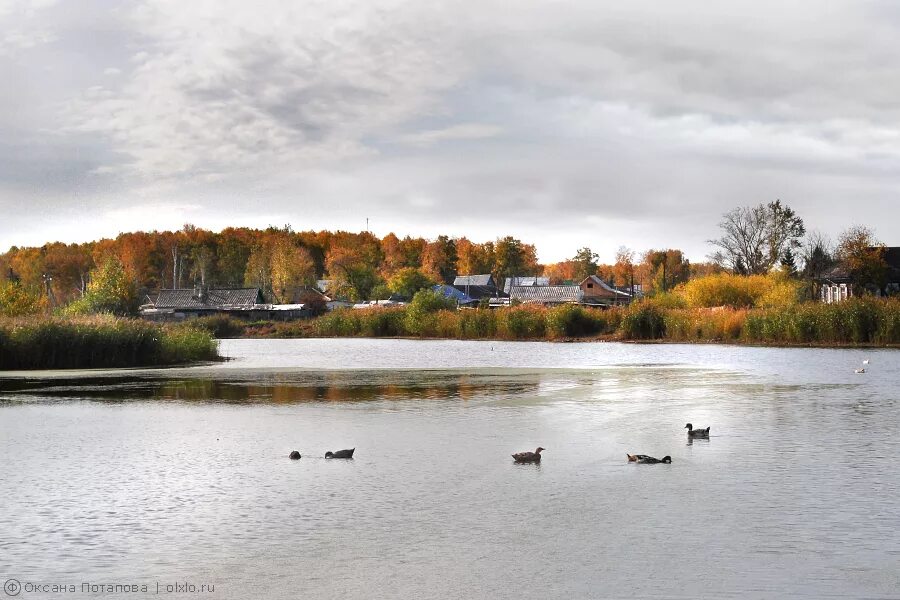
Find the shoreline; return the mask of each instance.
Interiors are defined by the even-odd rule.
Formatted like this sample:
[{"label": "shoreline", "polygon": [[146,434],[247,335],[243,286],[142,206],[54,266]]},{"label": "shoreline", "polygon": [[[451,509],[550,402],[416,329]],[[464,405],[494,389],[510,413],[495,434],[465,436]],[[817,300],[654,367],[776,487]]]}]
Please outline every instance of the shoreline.
[{"label": "shoreline", "polygon": [[615,343],[641,345],[673,345],[677,344],[690,345],[777,348],[844,349],[900,349],[900,344],[853,343],[849,342],[815,343],[766,342],[733,340],[728,341],[711,339],[707,340],[653,339],[625,339],[612,335],[554,338],[525,338],[513,339],[497,337],[473,338],[447,337],[433,336],[429,337],[417,336],[339,336],[319,335],[297,336],[263,335],[240,335],[242,336],[224,337],[217,339],[257,339],[261,340],[328,339],[393,340],[428,341],[459,341],[529,343],[538,342],[565,344]]}]

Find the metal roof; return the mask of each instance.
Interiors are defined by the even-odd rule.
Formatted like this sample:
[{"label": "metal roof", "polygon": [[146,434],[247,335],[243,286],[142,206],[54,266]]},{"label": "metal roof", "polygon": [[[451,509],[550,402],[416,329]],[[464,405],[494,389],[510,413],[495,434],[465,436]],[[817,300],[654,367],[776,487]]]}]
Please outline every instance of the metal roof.
[{"label": "metal roof", "polygon": [[484,274],[480,275],[475,275],[457,276],[454,281],[453,285],[458,288],[461,286],[470,286],[493,287],[494,285],[493,279],[491,274]]},{"label": "metal roof", "polygon": [[242,288],[238,289],[208,289],[205,299],[201,300],[201,295],[197,289],[185,289],[161,290],[152,306],[157,309],[168,308],[180,309],[185,308],[223,308],[227,307],[234,308],[251,308],[255,305],[265,303],[259,288]]},{"label": "metal roof", "polygon": [[530,287],[541,286],[549,286],[550,282],[549,277],[517,276],[506,278],[504,282],[504,292],[508,294],[512,286],[526,286]]},{"label": "metal roof", "polygon": [[583,296],[583,292],[579,286],[571,285],[567,286],[513,286],[510,290],[510,298],[525,303],[556,303],[581,302]]}]

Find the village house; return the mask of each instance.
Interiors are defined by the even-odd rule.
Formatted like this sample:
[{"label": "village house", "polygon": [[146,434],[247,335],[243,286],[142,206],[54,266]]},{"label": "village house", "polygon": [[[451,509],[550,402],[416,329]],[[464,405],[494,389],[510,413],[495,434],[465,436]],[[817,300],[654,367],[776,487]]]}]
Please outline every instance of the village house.
[{"label": "village house", "polygon": [[622,289],[611,286],[594,274],[585,278],[578,286],[583,293],[583,303],[601,306],[605,306],[626,304],[630,303],[632,299],[632,295],[628,292]]},{"label": "village house", "polygon": [[312,316],[307,304],[269,304],[265,302],[262,292],[259,288],[212,289],[199,286],[192,289],[181,289],[161,290],[154,299],[148,295],[145,304],[140,307],[141,318],[156,321],[179,321],[206,316],[219,315],[226,315],[247,320],[290,320]]},{"label": "village house", "polygon": [[462,292],[470,298],[477,300],[484,298],[493,298],[498,296],[498,288],[492,274],[483,274],[481,275],[473,275],[457,276],[454,281],[453,287]]},{"label": "village house", "polygon": [[[837,265],[820,276],[817,281],[819,288],[819,299],[825,303],[835,303],[861,294],[865,290],[860,290],[858,283],[854,281],[852,276],[844,265]],[[900,247],[886,247],[883,257],[886,264],[885,283],[884,287],[868,290],[878,296],[888,296],[900,293]]]},{"label": "village house", "polygon": [[478,304],[479,300],[468,296],[468,295],[452,286],[444,284],[439,284],[432,287],[432,291],[442,295],[446,298],[454,300],[458,306],[470,306]]}]

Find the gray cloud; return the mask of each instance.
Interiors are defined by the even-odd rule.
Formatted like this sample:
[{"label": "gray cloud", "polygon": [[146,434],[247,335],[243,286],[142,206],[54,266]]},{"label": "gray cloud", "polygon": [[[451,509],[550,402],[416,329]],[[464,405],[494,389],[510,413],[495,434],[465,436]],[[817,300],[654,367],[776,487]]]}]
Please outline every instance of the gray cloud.
[{"label": "gray cloud", "polygon": [[[51,237],[86,238],[146,227],[178,227],[187,219],[204,226],[293,222],[296,228],[362,228],[368,215],[379,233],[448,233],[486,239],[511,232],[536,242],[543,260],[560,259],[589,244],[610,258],[618,245],[681,247],[700,260],[722,212],[736,205],[780,199],[797,208],[811,226],[833,234],[854,221],[874,224],[884,240],[900,244],[895,196],[900,180],[900,135],[896,57],[900,52],[900,11],[887,1],[677,3],[584,1],[511,5],[498,0],[435,4],[399,0],[286,2],[170,1],[54,3],[0,0],[0,75],[12,85],[0,101],[0,206],[27,206],[36,200],[53,209],[42,226],[22,228],[26,215],[0,220],[0,243],[39,243]],[[82,219],[83,227],[65,227],[62,220]]]}]

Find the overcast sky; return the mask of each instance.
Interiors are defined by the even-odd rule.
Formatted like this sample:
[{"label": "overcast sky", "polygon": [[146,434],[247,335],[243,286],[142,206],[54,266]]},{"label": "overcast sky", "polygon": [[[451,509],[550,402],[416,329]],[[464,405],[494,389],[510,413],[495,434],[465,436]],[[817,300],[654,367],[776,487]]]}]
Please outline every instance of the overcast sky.
[{"label": "overcast sky", "polygon": [[682,247],[693,260],[703,260],[724,210],[780,199],[804,217],[808,227],[835,236],[849,224],[868,224],[886,244],[900,245],[900,4],[890,1],[603,1],[253,0],[102,1],[0,0],[0,247],[95,239],[124,231],[179,228],[186,222],[216,230],[228,225],[363,230],[369,217],[372,232],[434,236],[441,233],[483,241],[509,233],[537,245],[541,261],[558,261],[587,245],[610,261],[617,248]]}]

